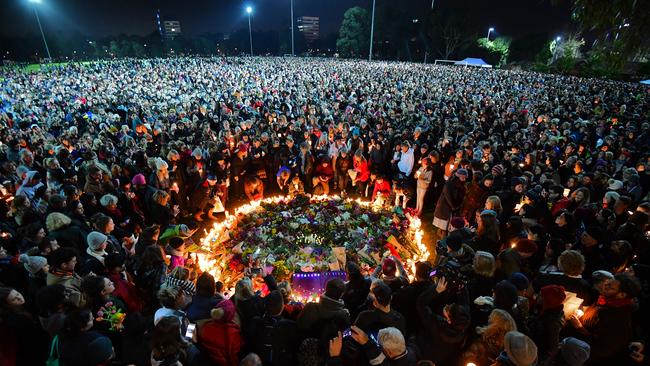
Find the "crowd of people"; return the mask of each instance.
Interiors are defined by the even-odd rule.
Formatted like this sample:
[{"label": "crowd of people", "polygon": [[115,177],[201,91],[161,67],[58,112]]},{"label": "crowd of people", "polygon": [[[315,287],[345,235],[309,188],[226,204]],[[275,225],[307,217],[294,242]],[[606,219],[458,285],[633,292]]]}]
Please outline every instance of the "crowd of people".
[{"label": "crowd of people", "polygon": [[[0,80],[0,365],[274,365],[472,365],[518,366],[647,365],[648,328],[647,303],[650,274],[650,90],[634,84],[527,72],[349,60],[282,58],[173,58],[149,60],[125,60],[58,67],[30,73],[3,69]],[[233,293],[198,265],[192,251],[205,223],[218,218],[224,210],[271,195],[303,195],[339,194],[402,207],[426,220],[432,257],[409,274],[397,257],[385,256],[371,274],[355,261],[346,263],[346,281],[331,278],[317,302],[303,304],[293,300],[290,283],[276,281],[270,267],[251,272],[237,283]]]}]

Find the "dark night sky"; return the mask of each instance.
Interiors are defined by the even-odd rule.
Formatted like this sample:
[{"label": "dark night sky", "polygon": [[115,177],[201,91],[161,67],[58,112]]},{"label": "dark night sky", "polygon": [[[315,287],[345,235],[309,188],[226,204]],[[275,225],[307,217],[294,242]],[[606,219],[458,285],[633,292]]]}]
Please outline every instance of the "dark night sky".
[{"label": "dark night sky", "polygon": [[[290,18],[290,0],[78,0],[43,0],[38,9],[45,31],[81,32],[90,38],[122,34],[147,34],[154,30],[154,10],[159,7],[164,17],[180,20],[183,33],[193,36],[208,33],[229,33],[247,26],[244,8],[249,4],[255,8],[252,20],[254,30],[288,30]],[[569,30],[569,5],[551,6],[549,0],[436,0],[436,7],[462,3],[473,12],[480,21],[475,25],[479,30],[494,25],[498,33],[516,37],[531,33],[542,32],[560,34]],[[295,17],[303,15],[320,16],[322,36],[338,31],[345,9],[357,5],[370,9],[372,0],[294,0]],[[37,34],[38,30],[33,13],[27,0],[0,0],[1,5],[0,20],[0,35],[12,37]],[[377,0],[378,5],[381,1],[399,1],[414,17],[421,16],[430,5],[429,0]]]}]

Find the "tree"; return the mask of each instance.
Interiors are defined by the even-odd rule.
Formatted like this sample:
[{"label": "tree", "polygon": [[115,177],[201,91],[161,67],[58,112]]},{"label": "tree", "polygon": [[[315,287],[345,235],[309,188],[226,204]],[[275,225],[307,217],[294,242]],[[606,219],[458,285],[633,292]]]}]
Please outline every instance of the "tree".
[{"label": "tree", "polygon": [[629,60],[647,53],[650,49],[650,5],[650,1],[646,0],[573,0],[573,16],[580,24],[581,30],[590,32],[596,36],[596,41],[591,48],[599,50],[603,57],[602,61],[610,67],[620,70]]},{"label": "tree", "polygon": [[133,56],[140,58],[142,58],[146,56],[146,51],[143,45],[141,44],[137,41],[132,41],[131,43],[131,47],[133,54]]},{"label": "tree", "polygon": [[571,35],[573,36],[566,37],[566,39],[554,40],[549,44],[549,48],[552,54],[551,63],[555,62],[560,59],[570,59],[577,60],[582,58],[581,47],[584,46],[585,42],[582,38],[578,39],[578,37]]},{"label": "tree", "polygon": [[498,55],[498,66],[501,66],[507,63],[508,58],[510,50],[510,39],[503,37],[498,37],[493,40],[489,40],[486,38],[480,38],[477,40],[478,46],[487,50],[493,54]]},{"label": "tree", "polygon": [[121,55],[121,51],[118,43],[116,40],[112,40],[113,41],[110,41],[109,47],[108,49],[112,57],[113,56],[119,56]]},{"label": "tree", "polygon": [[438,48],[438,52],[443,59],[448,59],[459,47],[464,41],[463,36],[460,29],[450,22],[442,22],[440,28],[440,35],[441,41]]},{"label": "tree", "polygon": [[339,31],[339,37],[336,43],[337,48],[341,55],[347,57],[357,56],[363,54],[365,50],[369,45],[370,21],[368,11],[360,7],[354,7],[349,9],[345,12],[343,21]]}]

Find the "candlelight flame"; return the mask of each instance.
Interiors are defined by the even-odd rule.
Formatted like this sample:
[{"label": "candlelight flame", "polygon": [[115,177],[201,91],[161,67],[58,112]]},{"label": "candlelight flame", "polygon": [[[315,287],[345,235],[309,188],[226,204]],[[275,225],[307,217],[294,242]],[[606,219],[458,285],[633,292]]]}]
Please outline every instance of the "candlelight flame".
[{"label": "candlelight flame", "polygon": [[[245,216],[259,209],[262,203],[269,204],[275,204],[292,200],[292,196],[274,196],[250,202],[235,209],[233,214],[225,210],[225,219],[219,222],[215,222],[210,229],[205,231],[205,235],[200,241],[201,247],[208,253],[212,253],[217,250],[217,246],[221,243],[228,240],[228,232],[236,227],[238,215]],[[405,260],[405,265],[410,280],[414,280],[415,268],[417,262],[429,260],[430,253],[423,241],[424,235],[420,218],[405,214],[410,223],[410,232],[416,245],[416,252],[412,257]],[[243,272],[233,278],[224,278],[223,270],[230,264],[226,260],[217,261],[212,254],[196,253],[197,262],[200,268],[212,275],[227,286],[226,292],[232,293],[235,283],[244,276]],[[376,203],[365,200],[346,198],[344,202],[355,202],[361,206],[377,211],[382,207]],[[310,198],[310,203],[315,203],[333,199],[342,199],[337,195],[315,195]],[[292,296],[295,301],[306,302],[318,302],[321,298],[317,294],[307,297],[296,295]]]}]

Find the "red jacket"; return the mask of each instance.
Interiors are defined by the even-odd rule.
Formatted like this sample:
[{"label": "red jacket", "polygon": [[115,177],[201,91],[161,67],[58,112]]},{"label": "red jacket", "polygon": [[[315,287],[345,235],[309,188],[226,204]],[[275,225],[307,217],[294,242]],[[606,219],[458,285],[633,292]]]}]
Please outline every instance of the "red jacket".
[{"label": "red jacket", "polygon": [[143,305],[142,301],[137,294],[137,290],[134,284],[133,284],[128,281],[123,279],[120,274],[111,273],[107,276],[114,284],[115,290],[112,295],[122,300],[127,307],[128,312],[138,312],[142,310]]},{"label": "red jacket", "polygon": [[551,215],[554,217],[558,215],[560,211],[566,209],[569,203],[569,199],[565,197],[562,197],[562,198],[552,204],[551,209]]},{"label": "red jacket", "polygon": [[372,198],[371,200],[374,201],[376,198],[377,193],[379,192],[385,197],[386,197],[390,196],[391,192],[391,187],[389,182],[385,179],[380,183],[378,179],[375,183]]},{"label": "red jacket", "polygon": [[197,339],[199,344],[206,352],[208,357],[216,364],[222,366],[235,366],[239,365],[238,356],[243,344],[240,328],[233,320],[235,315],[235,307],[231,300],[223,300],[217,304],[216,308],[222,308],[224,312],[223,318],[216,320],[212,320],[200,326]]},{"label": "red jacket", "polygon": [[370,177],[370,172],[369,167],[367,161],[363,160],[359,162],[358,163],[355,159],[354,165],[354,169],[358,172],[357,179],[359,181],[366,183]]}]

